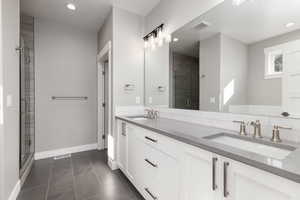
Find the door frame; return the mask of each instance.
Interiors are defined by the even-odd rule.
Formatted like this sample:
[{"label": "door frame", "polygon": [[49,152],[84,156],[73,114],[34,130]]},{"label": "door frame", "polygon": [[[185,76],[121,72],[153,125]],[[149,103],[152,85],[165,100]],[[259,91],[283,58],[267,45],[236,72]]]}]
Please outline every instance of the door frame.
[{"label": "door frame", "polygon": [[[105,106],[108,110],[108,125],[107,132],[108,130],[106,141],[108,140],[108,136],[112,134],[112,62],[112,58],[111,41],[108,41],[101,51],[98,53],[97,58],[97,89],[98,93],[97,98],[97,110],[98,114],[97,127],[97,149],[101,150],[105,148],[105,141],[102,137],[102,135],[106,133],[104,133],[104,122],[105,124],[104,118],[103,118],[105,114],[104,111],[102,104],[104,101],[104,89],[103,85],[104,81],[104,77],[102,73],[104,70],[104,66],[105,68],[104,62],[108,60],[107,70],[108,72],[108,101]],[[103,86],[100,89],[99,85]],[[102,120],[102,122],[99,121]]]}]

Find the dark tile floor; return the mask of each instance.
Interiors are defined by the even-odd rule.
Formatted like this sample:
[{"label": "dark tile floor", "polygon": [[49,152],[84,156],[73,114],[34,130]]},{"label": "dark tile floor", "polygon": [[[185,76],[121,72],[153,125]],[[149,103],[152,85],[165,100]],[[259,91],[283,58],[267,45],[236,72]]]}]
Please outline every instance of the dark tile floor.
[{"label": "dark tile floor", "polygon": [[107,160],[106,151],[95,151],[97,150],[73,154],[72,154],[71,158],[67,158],[58,160],[48,159],[36,161],[19,195],[18,200],[143,200],[132,184],[127,179],[120,170],[111,171],[107,165]]}]

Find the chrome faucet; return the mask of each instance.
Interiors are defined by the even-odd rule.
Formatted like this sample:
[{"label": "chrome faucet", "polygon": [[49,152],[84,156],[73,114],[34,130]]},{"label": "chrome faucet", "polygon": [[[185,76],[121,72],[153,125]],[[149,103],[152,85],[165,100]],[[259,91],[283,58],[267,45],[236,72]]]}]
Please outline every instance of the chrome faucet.
[{"label": "chrome faucet", "polygon": [[240,129],[239,134],[243,136],[246,136],[247,134],[246,129],[247,123],[244,122],[246,121],[237,121],[235,120],[232,122],[236,123],[240,123]]},{"label": "chrome faucet", "polygon": [[293,129],[288,127],[283,127],[276,125],[275,124],[273,129],[271,141],[275,143],[281,143],[282,141],[280,137],[280,129],[291,130]]},{"label": "chrome faucet", "polygon": [[252,125],[254,128],[253,138],[263,138],[261,134],[261,124],[260,120],[256,120],[255,122],[253,121],[249,124]]},{"label": "chrome faucet", "polygon": [[147,114],[147,118],[152,119],[157,119],[159,115],[159,111],[155,110],[151,108],[152,109],[145,109],[145,110]]}]

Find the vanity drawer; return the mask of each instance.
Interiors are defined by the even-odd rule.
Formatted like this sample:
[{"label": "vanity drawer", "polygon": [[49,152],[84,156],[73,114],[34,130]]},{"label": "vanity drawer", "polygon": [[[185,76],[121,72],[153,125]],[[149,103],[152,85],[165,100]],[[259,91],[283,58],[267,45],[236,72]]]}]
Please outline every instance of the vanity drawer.
[{"label": "vanity drawer", "polygon": [[153,148],[158,150],[170,156],[175,157],[180,151],[180,145],[177,144],[180,143],[171,138],[161,135],[149,130],[139,127],[135,126],[135,129],[137,136],[138,137],[144,141],[144,143],[152,147]]}]

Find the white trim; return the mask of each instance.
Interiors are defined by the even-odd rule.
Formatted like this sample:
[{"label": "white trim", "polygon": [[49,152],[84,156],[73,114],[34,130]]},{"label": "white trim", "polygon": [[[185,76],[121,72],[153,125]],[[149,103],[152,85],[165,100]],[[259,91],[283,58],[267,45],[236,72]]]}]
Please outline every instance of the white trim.
[{"label": "white trim", "polygon": [[109,158],[108,159],[108,166],[109,166],[111,170],[117,170],[119,168],[117,162],[116,161]]},{"label": "white trim", "polygon": [[8,199],[9,200],[16,200],[20,192],[21,188],[21,184],[20,180],[18,180],[11,193]]},{"label": "white trim", "polygon": [[97,149],[97,145],[95,142],[94,144],[90,144],[65,148],[53,150],[40,152],[36,152],[34,157],[36,161],[37,160],[44,159],[46,158],[49,158],[61,155],[74,153],[86,151],[93,150]]},{"label": "white trim", "polygon": [[[108,140],[108,135],[112,135],[112,108],[113,104],[112,99],[112,53],[112,45],[111,41],[108,41],[107,43],[99,53],[97,56],[98,72],[98,74],[104,70],[104,66],[103,65],[102,60],[106,55],[108,58],[108,100],[107,104],[108,112],[108,127],[107,131],[108,131],[106,140],[107,138]],[[102,139],[102,135],[104,132],[104,130],[100,130],[99,123],[98,121],[98,128],[97,132],[98,136],[98,145],[97,149],[101,150],[105,148],[104,140]],[[101,99],[104,95],[102,93],[102,97],[100,99],[99,93],[98,95],[98,116],[104,116],[104,111],[103,109],[99,110],[100,104],[99,106],[100,101],[104,101]],[[99,86],[99,81],[100,77],[98,77],[98,84]],[[105,123],[105,122],[106,121],[102,122]],[[103,129],[103,127],[100,128]]]}]

